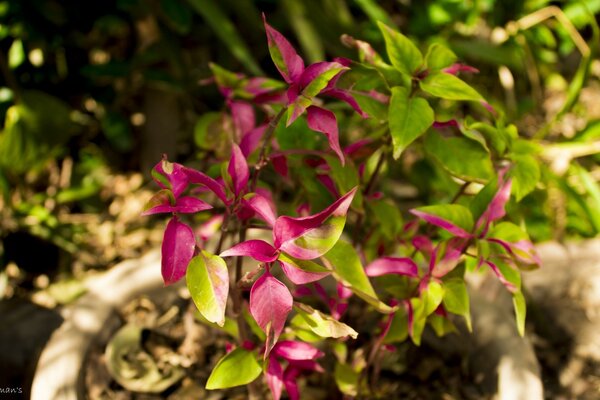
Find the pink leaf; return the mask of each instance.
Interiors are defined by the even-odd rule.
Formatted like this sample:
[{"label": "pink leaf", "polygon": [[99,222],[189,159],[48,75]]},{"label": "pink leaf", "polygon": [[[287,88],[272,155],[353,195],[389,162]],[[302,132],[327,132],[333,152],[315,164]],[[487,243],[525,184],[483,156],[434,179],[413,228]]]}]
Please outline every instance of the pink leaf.
[{"label": "pink leaf", "polygon": [[260,126],[252,129],[244,133],[240,143],[240,147],[244,156],[247,157],[258,147],[262,138],[267,127],[267,123]]},{"label": "pink leaf", "polygon": [[345,164],[344,156],[339,143],[339,135],[337,122],[335,114],[328,110],[314,106],[310,106],[307,110],[307,122],[308,126],[311,130],[323,133],[327,137],[330,148],[336,153],[339,158],[342,165]]},{"label": "pink leaf", "polygon": [[[317,62],[310,65],[304,70],[299,78],[298,82],[301,90],[305,89],[308,86],[316,79],[325,73],[333,69],[337,69],[344,68],[341,72],[348,69],[343,65],[337,62],[331,62],[323,61],[321,62]],[[329,79],[327,83],[322,89],[325,89],[330,82],[335,80],[339,73],[330,79]],[[314,93],[315,95],[319,93]]]},{"label": "pink leaf", "polygon": [[172,213],[176,212],[181,213],[194,213],[213,208],[211,205],[197,198],[188,196],[177,198],[175,207],[171,205],[168,198],[163,199],[164,203],[155,206],[143,212],[141,215],[151,215],[159,213]]},{"label": "pink leaf", "polygon": [[389,257],[382,257],[370,263],[365,269],[367,276],[373,277],[390,274],[404,275],[414,277],[418,277],[418,270],[417,266],[413,260],[409,258]]},{"label": "pink leaf", "polygon": [[202,242],[206,242],[217,232],[218,232],[222,225],[224,218],[224,214],[219,214],[211,217],[199,227],[196,231],[196,233],[199,237]]},{"label": "pink leaf", "polygon": [[453,75],[458,75],[459,72],[474,73],[479,73],[478,69],[468,65],[460,63],[456,63],[442,70],[444,72]]},{"label": "pink leaf", "polygon": [[263,13],[263,19],[268,41],[268,45],[272,60],[282,76],[287,83],[292,83],[298,79],[304,70],[304,62],[293,47],[285,37],[267,23],[265,15]]},{"label": "pink leaf", "polygon": [[[430,268],[430,272],[434,277],[439,278],[443,277],[455,268],[458,264],[462,255],[466,243],[465,239],[459,238],[453,238],[446,242],[438,244],[431,257]],[[444,255],[440,260],[437,260],[438,252],[443,251]]]},{"label": "pink leaf", "polygon": [[152,177],[162,189],[166,188],[171,189],[174,197],[178,198],[187,187],[188,183],[188,178],[185,172],[185,167],[177,163],[170,163],[167,159],[166,155],[163,155],[163,159],[155,165],[152,171]]},{"label": "pink leaf", "polygon": [[271,226],[273,226],[275,222],[276,218],[275,206],[272,200],[260,194],[256,193],[245,195],[244,200],[244,205],[248,207],[254,211],[257,215]]},{"label": "pink leaf", "polygon": [[274,400],[279,400],[281,396],[283,388],[283,370],[280,363],[274,356],[270,356],[267,369],[265,373],[267,382],[268,385]]},{"label": "pink leaf", "polygon": [[300,400],[300,394],[297,382],[297,378],[300,374],[300,370],[292,365],[289,365],[284,372],[283,381],[284,385],[289,396],[290,400]]},{"label": "pink leaf", "polygon": [[184,171],[189,180],[190,183],[202,185],[206,187],[211,191],[220,199],[226,204],[230,204],[225,193],[225,189],[223,185],[214,179],[208,176],[201,172],[194,169],[185,167]]},{"label": "pink leaf", "polygon": [[287,287],[281,282],[272,276],[268,270],[253,284],[250,294],[249,309],[256,322],[267,335],[265,346],[265,358],[269,354],[283,330],[287,317],[292,308],[293,302],[293,298]]},{"label": "pink leaf", "polygon": [[507,280],[502,273],[496,264],[491,261],[487,260],[486,259],[485,263],[489,266],[500,281],[510,292],[515,293],[518,289],[515,285]]},{"label": "pink leaf", "polygon": [[535,248],[531,242],[527,240],[521,240],[513,243],[503,240],[496,238],[487,238],[488,241],[496,243],[500,245],[519,262],[530,265],[541,265],[541,260],[535,250]]},{"label": "pink leaf", "polygon": [[482,236],[485,236],[488,230],[490,223],[499,219],[500,219],[506,215],[505,206],[508,201],[509,201],[511,192],[512,180],[509,179],[502,183],[502,176],[500,176],[500,187],[499,189],[486,209],[477,221],[476,227],[479,228],[483,226]]},{"label": "pink leaf", "polygon": [[255,127],[255,114],[252,105],[247,102],[243,101],[230,101],[229,105],[237,139],[241,139],[244,135]]},{"label": "pink leaf", "polygon": [[329,272],[310,272],[297,268],[290,264],[284,261],[279,260],[282,270],[291,282],[297,285],[301,285],[317,281],[321,279],[330,274]]},{"label": "pink leaf", "polygon": [[272,262],[276,260],[278,256],[277,250],[267,242],[260,240],[249,240],[237,244],[220,254],[221,257],[242,256],[248,256],[260,262]]},{"label": "pink leaf", "polygon": [[289,172],[288,170],[287,159],[284,155],[279,155],[277,156],[273,156],[271,157],[271,161],[273,165],[273,167],[278,174],[285,178],[288,178]]},{"label": "pink leaf", "polygon": [[162,275],[165,285],[174,283],[181,279],[185,274],[189,263],[193,256],[196,245],[194,235],[192,229],[187,225],[181,222],[174,216],[167,225],[163,238],[161,267]]},{"label": "pink leaf", "polygon": [[361,117],[365,118],[369,118],[369,115],[363,111],[357,102],[348,90],[341,89],[335,88],[328,88],[322,92],[322,95],[332,97],[345,102],[353,108]]},{"label": "pink leaf", "polygon": [[228,167],[228,173],[232,179],[233,187],[233,192],[237,198],[246,188],[249,178],[249,170],[246,159],[238,145],[232,142],[231,157]]},{"label": "pink leaf", "polygon": [[[339,237],[343,228],[343,224],[338,224],[335,226],[328,225],[324,226],[324,222],[331,217],[335,218],[340,217],[345,220],[346,213],[351,204],[358,187],[355,187],[331,205],[319,213],[306,217],[295,218],[284,216],[279,217],[275,222],[273,233],[275,247],[284,251],[293,257],[301,259],[313,259],[319,257],[331,248],[328,243],[322,244],[318,246],[312,246],[311,243],[304,243],[302,247],[294,241],[302,236],[305,242],[309,242],[315,239],[320,243],[325,238],[331,239],[333,246]],[[334,233],[337,238],[330,235]]]},{"label": "pink leaf", "polygon": [[324,355],[322,351],[307,343],[298,341],[281,341],[274,346],[271,354],[281,357],[287,360],[313,360]]}]

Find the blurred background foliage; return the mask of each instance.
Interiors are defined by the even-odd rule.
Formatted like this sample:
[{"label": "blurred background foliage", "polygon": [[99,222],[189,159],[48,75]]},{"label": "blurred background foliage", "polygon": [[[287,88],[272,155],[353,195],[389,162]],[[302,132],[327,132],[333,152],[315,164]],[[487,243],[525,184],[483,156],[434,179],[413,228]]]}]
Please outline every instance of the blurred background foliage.
[{"label": "blurred background foliage", "polygon": [[[46,274],[49,267],[69,274],[91,267],[100,267],[137,254],[160,241],[160,234],[147,229],[150,222],[137,217],[149,193],[144,189],[145,174],[164,152],[173,160],[203,159],[217,148],[204,140],[217,134],[209,129],[216,113],[224,110],[223,100],[212,80],[209,61],[245,75],[278,76],[268,54],[260,12],[267,13],[270,23],[291,39],[308,63],[338,56],[356,58],[355,50],[344,45],[339,36],[345,34],[371,43],[383,55],[383,42],[376,25],[377,20],[393,25],[425,47],[432,42],[445,43],[464,61],[481,71],[469,81],[482,92],[505,119],[516,124],[522,136],[529,137],[541,167],[531,166],[540,183],[516,208],[535,241],[571,236],[592,237],[600,232],[600,157],[600,64],[597,58],[599,0],[556,1],[542,0],[430,0],[422,1],[400,0],[115,0],[111,1],[0,0],[0,126],[0,168],[2,264],[16,263],[20,270]],[[427,164],[408,169],[402,164],[394,167],[419,201],[431,201],[446,184]],[[340,122],[345,131],[368,130],[370,123],[351,118]],[[307,128],[298,122],[281,141],[291,141]],[[306,193],[323,193],[311,179],[304,179]],[[9,271],[7,275],[26,281],[28,273]],[[448,116],[462,111],[448,108]],[[312,171],[299,171],[311,178]],[[350,136],[341,135],[346,145]]]}]

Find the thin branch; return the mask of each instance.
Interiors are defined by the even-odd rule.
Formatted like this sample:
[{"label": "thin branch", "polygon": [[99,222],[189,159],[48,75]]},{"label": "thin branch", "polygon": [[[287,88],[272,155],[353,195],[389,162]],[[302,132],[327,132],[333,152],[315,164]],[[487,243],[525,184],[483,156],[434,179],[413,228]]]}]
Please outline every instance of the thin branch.
[{"label": "thin branch", "polygon": [[250,192],[254,192],[256,188],[258,182],[258,178],[264,165],[266,164],[267,156],[267,148],[269,147],[271,139],[278,125],[280,120],[283,116],[287,110],[287,107],[283,107],[275,117],[270,121],[268,126],[264,134],[264,138],[262,146],[260,151],[258,160],[256,164],[250,187]]}]

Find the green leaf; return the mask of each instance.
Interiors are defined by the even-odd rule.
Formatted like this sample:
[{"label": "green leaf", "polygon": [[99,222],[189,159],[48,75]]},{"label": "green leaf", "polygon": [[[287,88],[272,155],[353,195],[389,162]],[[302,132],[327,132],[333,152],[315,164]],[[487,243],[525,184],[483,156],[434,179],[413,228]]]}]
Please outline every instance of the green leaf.
[{"label": "green leaf", "polygon": [[305,326],[318,336],[325,338],[342,338],[350,336],[351,338],[356,339],[358,334],[353,328],[335,319],[331,316],[314,309],[307,305],[299,303],[295,303],[295,309],[305,324]]},{"label": "green leaf", "polygon": [[404,342],[408,336],[408,319],[407,312],[405,307],[400,307],[395,313],[391,324],[387,334],[384,340],[384,343],[387,344],[400,342]]},{"label": "green leaf", "polygon": [[536,158],[531,155],[513,155],[512,158],[514,165],[510,172],[510,177],[513,177],[512,192],[515,196],[517,202],[534,190],[541,177],[541,174],[539,164]]},{"label": "green leaf", "polygon": [[380,230],[387,240],[391,240],[395,238],[398,233],[402,230],[403,225],[403,221],[401,213],[398,207],[390,202],[383,200],[372,200],[366,204],[374,215],[374,218]]},{"label": "green leaf", "polygon": [[314,97],[320,93],[329,83],[333,77],[343,70],[347,70],[350,68],[340,65],[340,67],[331,68],[325,71],[316,77],[302,90],[301,95],[310,98]]},{"label": "green leaf", "polygon": [[332,249],[323,256],[323,260],[331,266],[335,278],[353,291],[352,292],[373,306],[379,311],[385,313],[390,313],[394,310],[379,300],[365,272],[359,257],[356,251],[352,245],[340,239]]},{"label": "green leaf", "polygon": [[434,331],[439,338],[449,333],[456,332],[456,328],[454,324],[447,318],[443,316],[435,314],[431,314],[427,319],[427,321]]},{"label": "green leaf", "polygon": [[460,278],[451,278],[443,281],[444,290],[443,304],[446,310],[450,312],[464,317],[469,331],[472,331],[472,325],[471,321],[469,297],[464,279]]},{"label": "green leaf", "polygon": [[225,310],[228,296],[229,284],[229,276],[226,262],[220,257],[202,250],[201,254],[195,257],[190,262],[186,274],[186,279],[187,285],[193,300],[201,314],[209,321],[216,323],[221,327],[225,322]]},{"label": "green leaf", "polygon": [[502,222],[495,225],[490,231],[487,236],[491,238],[497,238],[511,243],[515,243],[524,240],[529,240],[528,234],[518,226],[510,222]]},{"label": "green leaf", "polygon": [[438,282],[434,281],[430,281],[426,289],[421,292],[421,298],[423,302],[423,311],[425,316],[428,316],[434,312],[442,302],[444,295],[444,287]]},{"label": "green leaf", "polygon": [[337,362],[335,366],[334,373],[334,378],[337,385],[340,391],[346,395],[351,396],[356,396],[358,393],[358,386],[360,377],[360,373],[354,370],[351,366]]},{"label": "green leaf", "polygon": [[210,375],[206,384],[206,389],[211,390],[228,388],[248,384],[258,378],[262,372],[262,368],[258,362],[254,353],[243,348],[238,348],[225,355],[216,365]]},{"label": "green leaf", "polygon": [[194,139],[195,143],[200,149],[209,150],[213,150],[222,145],[229,139],[222,135],[222,121],[223,115],[218,112],[211,112],[201,115],[197,120],[194,129]]},{"label": "green leaf", "polygon": [[436,71],[450,66],[456,62],[457,56],[451,50],[439,43],[433,43],[428,49],[427,53],[425,57],[425,64],[428,69],[432,71]]},{"label": "green leaf", "polygon": [[394,151],[393,156],[397,160],[407,146],[424,133],[434,123],[434,114],[433,110],[425,99],[418,97],[410,97],[410,92],[408,88],[402,87],[393,87],[392,94],[388,111],[389,127],[392,138]]},{"label": "green leaf", "polygon": [[424,311],[424,302],[419,298],[411,298],[410,301],[413,311],[413,315],[412,328],[409,332],[411,339],[415,345],[419,346],[421,342],[421,337],[427,320],[427,316]]},{"label": "green leaf", "polygon": [[430,74],[421,81],[419,83],[422,90],[432,95],[432,96],[450,100],[456,100],[475,101],[479,102],[484,101],[483,97],[473,88],[456,76],[442,72],[435,72]]},{"label": "green leaf", "polygon": [[494,175],[493,165],[489,155],[481,145],[469,139],[462,137],[457,137],[443,138],[438,132],[429,132],[425,137],[425,150],[445,169],[454,176],[467,181],[475,181],[484,183],[491,179]]},{"label": "green leaf", "polygon": [[524,297],[521,291],[519,291],[513,294],[513,303],[515,311],[516,321],[518,330],[520,335],[524,337],[525,331],[526,309],[526,305]]},{"label": "green leaf", "polygon": [[412,41],[402,34],[381,22],[378,22],[378,26],[384,38],[386,46],[386,50],[391,63],[397,70],[407,75],[411,76],[417,72],[422,67],[423,61],[423,56],[419,50]]}]

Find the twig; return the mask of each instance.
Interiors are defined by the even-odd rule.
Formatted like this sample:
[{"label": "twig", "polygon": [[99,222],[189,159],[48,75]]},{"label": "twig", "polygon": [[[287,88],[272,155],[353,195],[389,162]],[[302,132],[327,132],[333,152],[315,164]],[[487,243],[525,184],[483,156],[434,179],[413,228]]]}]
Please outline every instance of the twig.
[{"label": "twig", "polygon": [[259,155],[259,157],[254,169],[254,172],[249,190],[250,192],[254,192],[256,188],[258,182],[258,178],[264,165],[265,165],[267,156],[267,149],[269,145],[274,132],[278,125],[280,120],[287,110],[287,107],[283,107],[275,117],[270,121],[268,126],[264,134],[264,138],[262,146]]}]

